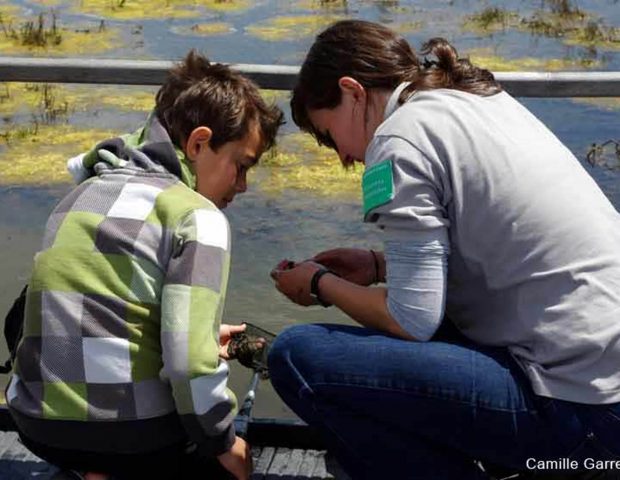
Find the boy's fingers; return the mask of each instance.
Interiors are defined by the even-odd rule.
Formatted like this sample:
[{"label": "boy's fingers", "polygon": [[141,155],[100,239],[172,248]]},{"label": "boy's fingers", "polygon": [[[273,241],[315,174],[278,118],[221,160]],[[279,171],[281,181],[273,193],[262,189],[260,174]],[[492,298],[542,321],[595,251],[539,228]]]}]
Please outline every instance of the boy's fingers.
[{"label": "boy's fingers", "polygon": [[233,334],[234,333],[239,333],[245,331],[247,327],[247,326],[245,323],[240,325],[229,325],[229,333]]}]

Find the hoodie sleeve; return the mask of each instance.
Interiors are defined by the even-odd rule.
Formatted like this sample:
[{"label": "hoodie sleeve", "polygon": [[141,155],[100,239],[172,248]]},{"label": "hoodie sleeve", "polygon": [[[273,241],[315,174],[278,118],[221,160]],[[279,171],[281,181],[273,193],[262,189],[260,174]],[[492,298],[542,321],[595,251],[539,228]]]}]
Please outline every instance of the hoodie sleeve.
[{"label": "hoodie sleeve", "polygon": [[230,449],[235,437],[233,420],[236,412],[236,397],[227,387],[228,364],[219,358],[219,330],[224,303],[230,262],[230,232],[226,217],[218,209],[197,209],[186,215],[177,226],[173,234],[173,256],[168,265],[162,295],[161,339],[163,362],[162,376],[169,380],[178,413],[189,436],[207,456],[218,455]]}]

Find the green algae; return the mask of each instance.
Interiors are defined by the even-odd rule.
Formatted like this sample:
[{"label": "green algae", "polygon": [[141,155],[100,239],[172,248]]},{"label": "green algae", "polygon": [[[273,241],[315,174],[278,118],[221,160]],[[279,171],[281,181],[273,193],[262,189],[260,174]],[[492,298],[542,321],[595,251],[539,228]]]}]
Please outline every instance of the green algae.
[{"label": "green algae", "polygon": [[200,23],[189,26],[177,27],[172,29],[173,32],[181,35],[190,36],[212,36],[223,35],[231,33],[235,30],[232,24],[224,22],[213,22],[209,23]]},{"label": "green algae", "polygon": [[356,166],[346,169],[342,166],[337,156],[332,150],[319,146],[310,135],[301,133],[294,133],[280,137],[277,149],[266,154],[252,175],[260,190],[269,195],[278,195],[285,191],[304,191],[327,197],[335,197],[359,200],[362,171],[362,167]]},{"label": "green algae", "polygon": [[598,108],[611,111],[620,110],[620,97],[604,98],[597,98],[599,97],[592,98],[587,97],[583,98],[573,98],[572,101],[576,103],[591,105],[598,107]]},{"label": "green algae", "polygon": [[61,114],[65,117],[74,112],[84,112],[104,108],[116,109],[125,112],[150,112],[154,106],[154,95],[157,88],[125,86],[93,86],[52,84],[0,83],[0,115],[7,118],[23,113],[30,113],[43,123]]},{"label": "green algae", "polygon": [[295,9],[315,12],[318,11],[333,13],[335,12],[342,13],[346,12],[348,4],[347,0],[300,0],[296,1],[294,5]]},{"label": "green algae", "polygon": [[53,96],[56,100],[53,102],[62,105],[64,100],[60,99],[56,96],[56,87],[49,85],[45,88],[42,84],[10,83],[0,83],[0,115],[7,117],[12,115],[29,111],[35,111],[49,104],[49,100],[46,101],[45,96]]},{"label": "green algae", "polygon": [[549,9],[538,9],[528,16],[522,17],[516,12],[496,7],[488,7],[481,11],[465,17],[462,27],[463,30],[483,34],[490,34],[511,29],[526,32],[534,35],[560,39],[564,44],[585,47],[590,49],[613,50],[620,50],[620,28],[605,26],[601,20],[595,20],[592,14],[580,9],[569,1],[562,0],[548,3]]},{"label": "green algae", "polygon": [[564,6],[548,12],[540,11],[535,12],[532,17],[522,19],[518,28],[539,35],[561,38],[564,44],[569,45],[585,47],[589,49],[612,50],[620,50],[620,28],[605,25],[602,20],[595,20],[592,15],[575,7],[569,6]]},{"label": "green algae", "polygon": [[492,71],[551,71],[574,70],[580,70],[600,67],[601,63],[599,60],[587,58],[550,58],[546,59],[542,58],[526,57],[510,59],[494,54],[491,49],[475,49],[468,52],[468,55],[472,63],[476,65]]},{"label": "green algae", "polygon": [[56,15],[52,13],[48,14],[42,13],[33,18],[22,18],[10,10],[0,16],[0,50],[5,54],[36,56],[62,56],[100,53],[120,46],[120,32],[115,28],[106,27],[102,21],[94,24],[83,24],[70,28],[63,26]]},{"label": "green algae", "polygon": [[[155,107],[155,93],[158,88],[120,86],[98,87],[70,86],[64,88],[64,93],[65,97],[69,103],[77,111],[86,111],[98,108],[111,108],[126,112],[149,112]],[[93,94],[96,87],[96,95]]]},{"label": "green algae", "polygon": [[301,16],[278,16],[257,24],[248,26],[245,29],[247,33],[266,41],[279,41],[299,39],[311,36],[317,33],[322,29],[334,22],[345,18],[334,15],[321,15]]},{"label": "green algae", "polygon": [[260,91],[262,99],[269,104],[276,103],[288,102],[291,94],[289,91],[281,90],[277,90],[261,89]]},{"label": "green algae", "polygon": [[608,27],[596,22],[590,22],[584,27],[567,33],[564,43],[568,45],[574,45],[603,50],[620,50],[620,28],[614,27]]},{"label": "green algae", "polygon": [[386,25],[392,30],[400,34],[400,35],[404,35],[422,30],[425,26],[425,22],[421,21],[400,21],[392,23]]},{"label": "green algae", "polygon": [[507,10],[495,7],[489,7],[479,12],[465,17],[463,23],[462,30],[469,31],[481,34],[488,34],[493,33],[511,28],[518,24],[520,18],[517,12]]},{"label": "green algae", "polygon": [[216,12],[238,12],[248,9],[252,4],[250,0],[151,0],[147,2],[135,0],[82,0],[75,3],[72,9],[73,13],[83,13],[101,16],[118,20],[131,20],[167,18],[188,18],[195,17],[204,9]]},{"label": "green algae", "polygon": [[536,9],[531,16],[522,18],[517,27],[521,30],[527,31],[535,35],[540,35],[550,37],[563,37],[569,32],[583,28],[586,24],[592,20],[592,15],[576,6],[569,0],[547,0],[543,5],[548,8]]},{"label": "green algae", "polygon": [[98,142],[120,133],[107,130],[88,129],[84,130],[67,125],[47,125],[32,127],[20,127],[32,131],[22,130],[22,135],[15,135],[0,152],[0,184],[6,185],[17,184],[27,185],[38,184],[51,184],[66,183],[70,181],[70,177],[66,170],[66,163],[67,159],[91,148]]},{"label": "green algae", "polygon": [[[48,116],[61,110],[68,115],[78,112],[90,112],[102,109],[114,109],[123,112],[151,112],[155,105],[155,95],[158,87],[130,86],[93,86],[37,83],[33,84],[17,82],[10,83],[0,83],[0,116],[8,119],[19,114],[31,114],[37,117]],[[262,97],[269,103],[282,103],[287,102],[290,94],[288,91],[274,90],[261,90]]]}]

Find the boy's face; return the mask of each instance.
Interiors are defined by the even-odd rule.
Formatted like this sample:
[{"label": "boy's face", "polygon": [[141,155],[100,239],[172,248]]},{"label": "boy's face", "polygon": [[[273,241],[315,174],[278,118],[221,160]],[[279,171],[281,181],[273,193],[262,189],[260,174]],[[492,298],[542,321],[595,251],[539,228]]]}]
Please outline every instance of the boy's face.
[{"label": "boy's face", "polygon": [[241,139],[223,144],[216,152],[210,148],[209,143],[212,133],[208,127],[199,127],[192,132],[186,146],[186,153],[194,165],[196,176],[196,191],[213,202],[218,208],[223,209],[231,202],[237,194],[245,192],[247,188],[247,180],[246,176],[248,169],[256,164],[261,153],[261,138],[258,127],[251,128],[247,135]]}]

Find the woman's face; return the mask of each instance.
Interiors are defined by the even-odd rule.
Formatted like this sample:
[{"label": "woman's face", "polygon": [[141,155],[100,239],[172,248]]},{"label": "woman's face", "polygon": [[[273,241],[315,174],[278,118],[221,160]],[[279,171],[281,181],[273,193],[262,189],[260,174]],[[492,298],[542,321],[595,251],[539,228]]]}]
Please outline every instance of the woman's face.
[{"label": "woman's face", "polygon": [[331,109],[308,110],[308,116],[317,134],[317,138],[320,143],[336,151],[344,165],[349,165],[356,161],[363,163],[366,149],[370,140],[368,136],[366,117],[367,97],[363,88],[356,82],[350,85],[345,79],[349,77],[344,77],[340,82],[342,97],[339,105]]}]

